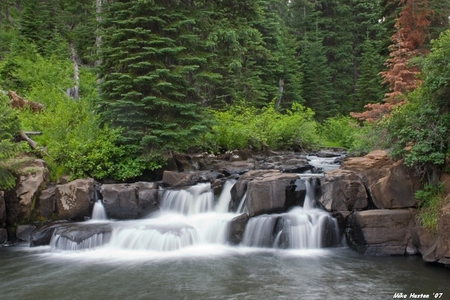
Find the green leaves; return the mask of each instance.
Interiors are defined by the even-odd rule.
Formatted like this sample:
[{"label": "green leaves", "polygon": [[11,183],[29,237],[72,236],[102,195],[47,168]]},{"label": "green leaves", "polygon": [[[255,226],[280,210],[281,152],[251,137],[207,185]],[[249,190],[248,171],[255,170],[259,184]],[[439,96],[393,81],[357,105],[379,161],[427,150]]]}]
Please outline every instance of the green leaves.
[{"label": "green leaves", "polygon": [[242,103],[230,106],[224,111],[219,111],[213,112],[215,117],[215,125],[213,125],[213,131],[206,136],[206,144],[210,146],[213,151],[223,151],[247,148],[251,148],[257,150],[268,148],[275,149],[295,149],[297,150],[311,148],[319,142],[317,131],[318,124],[313,120],[314,113],[310,110],[299,104],[294,104],[291,109],[285,115],[274,109],[274,103],[261,109]]}]

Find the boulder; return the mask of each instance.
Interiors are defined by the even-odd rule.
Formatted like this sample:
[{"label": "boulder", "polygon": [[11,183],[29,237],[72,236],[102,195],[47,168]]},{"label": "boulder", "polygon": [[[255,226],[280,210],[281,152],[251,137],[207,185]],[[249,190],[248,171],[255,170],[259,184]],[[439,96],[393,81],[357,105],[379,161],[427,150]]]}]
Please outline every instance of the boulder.
[{"label": "boulder", "polygon": [[108,217],[114,219],[136,219],[146,215],[159,208],[159,194],[158,186],[156,183],[148,182],[138,182],[131,184],[103,184],[100,189],[100,193],[101,193],[105,210]]},{"label": "boulder", "polygon": [[36,209],[37,213],[42,217],[47,219],[51,218],[52,214],[57,211],[56,210],[56,186],[51,186],[41,192],[37,202]]},{"label": "boulder", "polygon": [[59,219],[74,220],[84,220],[91,217],[92,208],[95,200],[94,179],[90,178],[91,179],[78,179],[67,184],[57,185],[55,190],[56,204],[56,209]]},{"label": "boulder", "polygon": [[138,186],[135,184],[103,184],[100,189],[100,192],[102,196],[103,202],[104,207],[108,218],[117,219],[134,219],[138,218],[139,214],[138,197]]},{"label": "boulder", "polygon": [[274,174],[278,174],[281,172],[277,170],[252,170],[240,176],[238,180],[232,188],[230,192],[231,193],[230,210],[235,212],[239,206],[240,202],[244,200],[243,198],[247,190],[247,184],[256,177],[260,176],[264,174],[268,174],[272,173]]},{"label": "boulder", "polygon": [[282,212],[286,210],[288,206],[286,196],[286,188],[299,177],[295,174],[278,173],[270,172],[255,178],[247,184],[247,190],[246,203],[250,217],[256,216],[261,214]]},{"label": "boulder", "polygon": [[30,217],[36,199],[39,193],[45,186],[49,177],[49,172],[46,162],[40,159],[28,159],[20,163],[17,173],[19,174],[18,182],[14,193],[9,193],[7,198],[5,196],[6,207],[7,223],[14,225]]},{"label": "boulder", "polygon": [[392,210],[380,209],[378,210],[370,210],[353,213],[349,220],[349,228],[347,228],[347,238],[350,247],[359,252],[369,255],[405,255],[411,236],[411,230],[414,225],[414,220],[416,211],[412,209],[404,209]]},{"label": "boulder", "polygon": [[139,182],[135,184],[137,184],[138,190],[138,200],[139,216],[144,216],[155,211],[159,209],[159,188],[157,184],[153,182]]},{"label": "boulder", "polygon": [[388,156],[386,151],[379,150],[375,150],[363,157],[354,157],[345,159],[341,165],[341,169],[346,170],[353,171],[361,177],[371,196],[373,199],[373,189],[380,179],[385,177],[389,174],[389,170],[394,163]]},{"label": "boulder", "polygon": [[40,246],[49,245],[54,232],[54,231],[62,225],[67,223],[67,221],[58,221],[51,223],[38,228],[31,232],[30,237],[30,246],[33,247]]},{"label": "boulder", "polygon": [[30,236],[32,232],[36,229],[36,226],[32,225],[19,225],[16,230],[16,238],[21,241],[28,242],[30,241]]},{"label": "boulder", "polygon": [[7,230],[4,228],[0,228],[0,244],[2,244],[6,242],[8,238]]},{"label": "boulder", "polygon": [[318,200],[325,209],[330,212],[335,211],[344,211],[361,210],[368,207],[368,196],[363,182],[360,176],[356,173],[352,171],[337,169],[326,173],[324,177],[320,178],[320,183],[322,190],[322,195]]},{"label": "boulder", "polygon": [[242,239],[246,225],[249,219],[247,214],[241,214],[230,221],[229,233],[229,237],[228,240],[230,244],[235,245],[239,244],[242,240]]},{"label": "boulder", "polygon": [[397,161],[389,170],[387,176],[379,179],[376,184],[372,186],[372,196],[374,205],[378,208],[383,209],[390,209],[414,207],[416,203],[415,204],[414,190],[408,169],[403,163],[403,161]]}]

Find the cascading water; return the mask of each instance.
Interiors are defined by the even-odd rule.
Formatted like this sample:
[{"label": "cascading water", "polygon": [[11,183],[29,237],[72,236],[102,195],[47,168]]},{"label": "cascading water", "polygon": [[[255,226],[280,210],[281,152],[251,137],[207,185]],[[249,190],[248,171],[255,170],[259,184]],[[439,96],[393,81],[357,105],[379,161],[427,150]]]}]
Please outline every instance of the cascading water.
[{"label": "cascading water", "polygon": [[107,217],[105,209],[101,201],[102,200],[99,200],[95,202],[93,209],[91,220],[107,220]]},{"label": "cascading water", "polygon": [[[54,231],[50,245],[54,250],[71,251],[98,248],[161,252],[174,251],[190,247],[212,245],[226,245],[230,243],[232,221],[243,214],[248,213],[247,200],[247,192],[243,196],[235,213],[227,212],[231,199],[231,190],[237,180],[229,180],[224,183],[220,197],[216,200],[210,183],[204,183],[182,189],[161,189],[160,211],[143,219],[123,221],[108,220],[101,201],[95,203],[91,221],[86,223],[70,224],[61,227]],[[298,176],[304,181],[306,192],[302,207],[298,206],[285,213],[256,216],[249,219],[242,236],[241,246],[287,249],[313,249],[338,245],[340,241],[338,226],[336,220],[323,210],[317,207],[314,192],[318,174],[303,174]]]},{"label": "cascading water", "polygon": [[[226,244],[228,240],[228,231],[230,220],[237,215],[224,211],[231,199],[230,190],[235,181],[225,183],[223,191],[216,205],[213,192],[209,183],[201,184],[184,189],[164,189],[160,206],[161,211],[157,214],[144,219],[125,221],[112,221],[108,222],[109,227],[101,232],[93,232],[80,241],[75,239],[73,235],[67,233],[67,231],[81,231],[80,226],[73,223],[69,229],[62,228],[54,232],[50,245],[56,250],[80,250],[102,246],[120,249],[156,251],[172,251],[195,245],[206,244]],[[95,226],[95,222],[90,224],[85,224],[83,230]],[[99,220],[95,212],[92,219]]]},{"label": "cascading water", "polygon": [[314,188],[310,183],[309,180],[305,180],[306,190],[306,194],[303,207],[294,207],[288,213],[264,215],[252,218],[248,222],[243,238],[242,245],[250,247],[268,247],[290,249],[309,249],[333,246],[339,244],[340,239],[337,221],[326,212],[316,207],[315,201]]}]

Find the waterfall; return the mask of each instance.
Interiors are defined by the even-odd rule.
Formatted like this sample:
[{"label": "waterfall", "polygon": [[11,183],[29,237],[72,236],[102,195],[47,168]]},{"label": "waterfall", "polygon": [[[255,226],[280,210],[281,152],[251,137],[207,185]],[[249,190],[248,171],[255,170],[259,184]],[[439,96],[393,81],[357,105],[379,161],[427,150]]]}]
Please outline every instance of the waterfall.
[{"label": "waterfall", "polygon": [[[292,249],[307,249],[334,246],[340,243],[337,221],[326,212],[317,207],[314,194],[316,181],[310,178],[305,180],[306,194],[303,207],[295,207],[285,213],[255,216],[241,223],[234,223],[236,218],[242,214],[248,213],[247,200],[247,192],[242,198],[235,214],[227,211],[231,200],[231,190],[236,181],[230,180],[225,182],[220,195],[216,200],[210,183],[203,183],[184,188],[161,189],[160,197],[160,212],[139,220],[73,223],[59,227],[54,232],[50,244],[52,249],[56,251],[81,251],[100,248],[134,251],[145,251],[172,252],[191,247],[218,245],[228,245],[231,236],[242,235],[241,245],[245,247]],[[93,209],[92,220],[107,220],[104,208],[101,201],[97,201]]]},{"label": "waterfall", "polygon": [[107,217],[105,209],[101,201],[102,200],[99,200],[95,202],[93,209],[91,220],[107,220]]},{"label": "waterfall", "polygon": [[217,204],[215,208],[215,211],[219,213],[226,213],[228,212],[229,204],[231,200],[231,190],[234,185],[236,182],[236,180],[229,180],[227,181],[226,181],[223,187],[222,192],[217,202]]},{"label": "waterfall", "polygon": [[339,231],[337,221],[326,212],[316,207],[314,189],[310,182],[306,179],[306,195],[303,207],[294,207],[288,213],[264,215],[251,218],[248,223],[243,236],[242,246],[251,247],[268,247],[290,249],[309,249],[335,246],[340,243]]}]

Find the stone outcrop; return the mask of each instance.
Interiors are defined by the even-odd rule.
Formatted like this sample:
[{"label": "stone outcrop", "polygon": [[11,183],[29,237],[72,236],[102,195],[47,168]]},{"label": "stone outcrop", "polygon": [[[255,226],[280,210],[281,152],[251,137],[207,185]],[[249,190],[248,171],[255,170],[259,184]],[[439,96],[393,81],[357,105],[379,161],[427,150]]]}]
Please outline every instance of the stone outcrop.
[{"label": "stone outcrop", "polygon": [[376,210],[371,210],[356,212],[350,217],[349,224],[347,231],[347,236],[351,247],[359,252],[370,255],[406,255],[411,238],[411,230],[414,226],[414,222],[416,211],[413,209],[402,209],[394,210],[378,209]]},{"label": "stone outcrop", "polygon": [[247,214],[242,214],[230,220],[229,235],[228,239],[230,244],[235,245],[239,244],[242,240],[245,228],[249,218]]},{"label": "stone outcrop", "polygon": [[108,218],[117,219],[137,219],[159,208],[158,191],[158,187],[156,183],[137,182],[139,183],[127,184],[105,184],[101,186],[100,191],[103,200],[103,204]]},{"label": "stone outcrop", "polygon": [[95,200],[94,179],[78,179],[66,184],[57,185],[55,190],[56,204],[56,209],[59,219],[74,220],[82,220],[89,219],[91,215],[93,206]]},{"label": "stone outcrop", "polygon": [[286,192],[286,188],[299,178],[296,174],[289,174],[278,172],[270,172],[259,176],[248,182],[247,189],[246,203],[248,210],[249,217],[251,217],[267,213],[275,213],[285,211],[288,207]]},{"label": "stone outcrop", "polygon": [[21,163],[18,170],[19,176],[18,182],[14,192],[8,194],[8,197],[5,197],[5,202],[7,218],[7,223],[9,226],[14,225],[29,219],[31,215],[32,209],[40,192],[45,186],[49,178],[49,172],[46,162],[40,159],[28,159]]},{"label": "stone outcrop", "polygon": [[417,184],[418,180],[412,176],[412,175],[404,165],[402,161],[394,163],[388,156],[386,151],[377,150],[371,152],[363,157],[345,159],[340,169],[356,172],[361,178],[375,207],[379,209],[406,208],[415,207],[414,193],[417,188]]},{"label": "stone outcrop", "polygon": [[18,240],[26,242],[29,242],[30,240],[31,233],[36,229],[36,226],[32,225],[19,225],[16,230],[16,236]]},{"label": "stone outcrop", "polygon": [[56,186],[51,186],[41,192],[37,202],[36,209],[37,214],[43,218],[48,219],[50,219],[55,212],[56,214]]},{"label": "stone outcrop", "polygon": [[337,211],[343,211],[362,210],[368,208],[368,195],[362,179],[358,174],[352,171],[339,169],[337,170],[327,172],[323,178],[320,178],[322,193],[319,201],[326,210],[330,212]]}]

